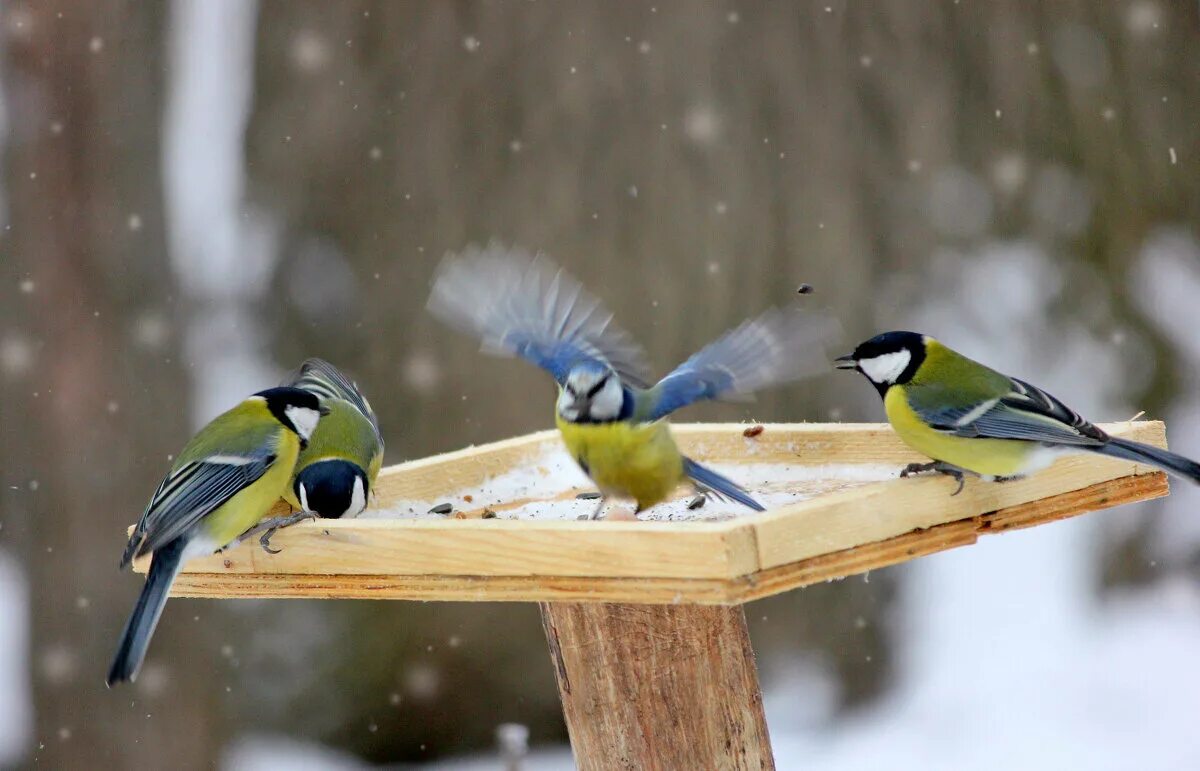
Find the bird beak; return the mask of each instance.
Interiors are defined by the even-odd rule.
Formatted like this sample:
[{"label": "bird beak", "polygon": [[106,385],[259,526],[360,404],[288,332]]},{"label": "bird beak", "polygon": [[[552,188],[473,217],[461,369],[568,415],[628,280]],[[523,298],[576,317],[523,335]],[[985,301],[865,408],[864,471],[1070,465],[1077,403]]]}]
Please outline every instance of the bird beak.
[{"label": "bird beak", "polygon": [[858,363],[853,353],[835,358],[835,367],[839,369],[857,369]]}]

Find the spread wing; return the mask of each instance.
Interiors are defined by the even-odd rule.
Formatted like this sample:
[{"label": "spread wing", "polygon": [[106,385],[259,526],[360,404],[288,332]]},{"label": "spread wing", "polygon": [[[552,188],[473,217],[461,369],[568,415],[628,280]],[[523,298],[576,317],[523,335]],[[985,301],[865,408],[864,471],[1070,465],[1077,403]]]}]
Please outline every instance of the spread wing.
[{"label": "spread wing", "polygon": [[772,309],[730,331],[692,356],[639,398],[638,419],[655,420],[696,401],[748,395],[760,389],[826,372],[831,368],[827,348],[840,336],[839,324],[828,316],[791,307],[784,309]]},{"label": "spread wing", "polygon": [[323,399],[341,399],[350,403],[369,420],[375,430],[376,434],[380,433],[378,420],[368,401],[354,382],[332,364],[319,358],[309,358],[282,384],[307,390]]},{"label": "spread wing", "polygon": [[591,359],[615,370],[624,383],[644,387],[648,384],[648,371],[643,350],[613,322],[613,316],[573,278],[544,257],[535,257],[520,249],[508,249],[494,243],[485,248],[470,247],[458,256],[449,255],[438,268],[427,308],[448,325],[479,338],[488,353],[520,356],[551,373],[560,384],[575,365]]},{"label": "spread wing", "polygon": [[185,463],[174,469],[160,484],[131,536],[121,562],[122,568],[133,559],[154,551],[183,534],[203,518],[265,474],[275,461],[275,455],[265,451],[251,454],[214,455],[195,461]]},{"label": "spread wing", "polygon": [[958,436],[1022,440],[1083,447],[1104,444],[1108,439],[1108,435],[1048,393],[1023,381],[1011,379],[1012,387],[1009,392],[987,400],[952,407],[936,406],[954,402],[953,396],[948,399],[944,389],[924,385],[908,387],[909,404],[922,419],[935,428]]}]

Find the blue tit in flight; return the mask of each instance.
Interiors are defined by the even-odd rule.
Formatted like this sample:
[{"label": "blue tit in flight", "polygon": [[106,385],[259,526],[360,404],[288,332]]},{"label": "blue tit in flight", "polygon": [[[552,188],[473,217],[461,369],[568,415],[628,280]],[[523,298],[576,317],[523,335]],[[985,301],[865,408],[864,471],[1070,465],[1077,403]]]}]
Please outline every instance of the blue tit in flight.
[{"label": "blue tit in flight", "polygon": [[297,388],[274,388],[257,393],[208,423],[188,442],[157,489],[131,535],[121,561],[122,569],[136,558],[152,554],[148,577],[122,635],[106,681],[108,685],[135,679],[173,583],[184,562],[193,557],[210,554],[234,541],[265,514],[284,493],[300,452],[326,411],[315,394]]},{"label": "blue tit in flight", "polygon": [[569,453],[598,487],[602,496],[593,517],[598,516],[609,496],[633,499],[639,512],[665,499],[681,483],[688,479],[699,489],[759,511],[763,507],[736,483],[681,454],[665,421],[668,415],[694,402],[745,395],[763,388],[828,371],[825,347],[838,333],[832,318],[794,308],[774,309],[726,333],[651,386],[643,351],[613,322],[612,315],[574,279],[546,259],[495,244],[483,249],[472,247],[459,256],[448,256],[438,269],[427,308],[447,324],[481,339],[486,353],[520,356],[549,372],[557,382],[556,423]]},{"label": "blue tit in flight", "polygon": [[1028,383],[1001,374],[950,349],[927,335],[895,330],[877,336],[859,345],[853,353],[836,359],[838,368],[859,371],[873,384],[883,399],[887,418],[899,437],[912,448],[934,460],[928,464],[912,463],[902,471],[902,476],[936,470],[958,480],[956,494],[962,490],[964,472],[996,482],[1023,477],[1042,469],[1064,454],[1088,452],[1151,465],[1200,482],[1200,463],[1156,447],[1111,436],[1044,391]]},{"label": "blue tit in flight", "polygon": [[261,532],[260,543],[268,552],[277,553],[268,543],[276,530],[314,516],[325,518],[355,517],[365,509],[383,461],[384,445],[376,416],[368,401],[354,382],[330,363],[318,358],[309,358],[285,381],[284,385],[306,390],[318,396],[328,413],[320,422],[296,463],[292,479],[283,497],[299,513],[265,520],[243,535],[244,539]]}]

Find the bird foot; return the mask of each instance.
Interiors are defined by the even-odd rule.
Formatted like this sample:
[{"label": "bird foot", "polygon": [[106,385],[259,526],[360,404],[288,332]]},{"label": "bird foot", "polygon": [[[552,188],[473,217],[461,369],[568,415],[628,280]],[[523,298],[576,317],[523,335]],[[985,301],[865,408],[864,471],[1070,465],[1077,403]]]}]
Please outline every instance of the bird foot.
[{"label": "bird foot", "polygon": [[956,490],[950,495],[955,496],[962,492],[965,482],[965,474],[964,470],[946,463],[938,461],[934,461],[926,463],[910,463],[901,470],[900,477],[905,478],[918,474],[934,471],[954,478],[958,484]]},{"label": "bird foot", "polygon": [[312,512],[301,511],[290,515],[271,518],[263,521],[245,532],[236,543],[241,543],[260,533],[259,544],[269,554],[279,554],[282,549],[275,549],[270,546],[270,540],[276,531],[309,519],[316,519],[317,515]]}]

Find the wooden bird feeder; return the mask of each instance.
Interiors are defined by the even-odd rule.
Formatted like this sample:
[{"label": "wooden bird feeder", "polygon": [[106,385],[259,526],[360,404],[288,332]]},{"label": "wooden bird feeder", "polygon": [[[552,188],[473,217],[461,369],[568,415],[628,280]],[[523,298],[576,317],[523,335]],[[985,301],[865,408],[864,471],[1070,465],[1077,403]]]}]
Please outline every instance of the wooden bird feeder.
[{"label": "wooden bird feeder", "polygon": [[[773,768],[758,679],[741,603],[811,584],[852,575],[975,542],[977,538],[1168,494],[1166,475],[1145,465],[1097,456],[1070,457],[1025,480],[994,484],[971,480],[954,496],[955,481],[939,476],[876,481],[854,471],[926,460],[905,447],[885,424],[769,424],[754,437],[744,424],[692,424],[673,427],[683,452],[727,471],[738,463],[806,469],[809,496],[792,504],[717,521],[550,521],[480,517],[486,507],[502,515],[530,500],[488,501],[464,494],[511,470],[537,464],[560,446],[556,431],[547,431],[393,466],[381,471],[374,508],[390,508],[403,501],[450,501],[461,513],[443,517],[310,521],[276,533],[271,544],[282,552],[270,555],[253,542],[187,564],[173,587],[175,597],[353,598],[539,602],[577,765],[582,769]],[[1147,421],[1102,425],[1114,435],[1165,447],[1164,423]],[[576,491],[547,487],[544,500],[573,506]]]}]

